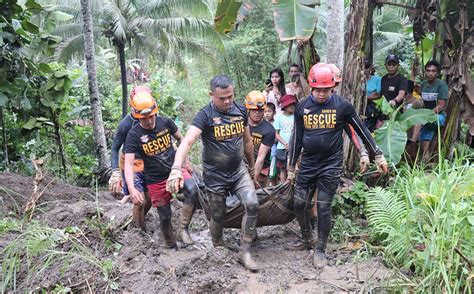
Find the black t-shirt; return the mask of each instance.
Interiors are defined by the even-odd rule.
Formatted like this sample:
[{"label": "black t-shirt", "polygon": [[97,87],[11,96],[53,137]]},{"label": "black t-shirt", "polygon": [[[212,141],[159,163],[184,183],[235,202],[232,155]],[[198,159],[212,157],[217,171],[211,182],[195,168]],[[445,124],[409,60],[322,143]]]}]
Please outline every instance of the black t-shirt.
[{"label": "black t-shirt", "polygon": [[244,149],[244,132],[247,125],[247,112],[243,105],[235,103],[227,113],[222,113],[217,110],[211,102],[199,111],[191,124],[202,131],[203,150],[202,154],[204,173],[215,175],[230,181],[236,180],[236,177],[243,159]]},{"label": "black t-shirt", "polygon": [[[262,144],[271,147],[275,142],[275,134],[276,132],[274,128],[270,123],[263,119],[260,124],[256,126],[249,125],[250,132],[252,137],[254,148],[254,159],[256,160],[258,156],[259,149]],[[271,162],[270,153],[272,152],[268,152],[264,162],[263,167],[269,167]]]},{"label": "black t-shirt", "polygon": [[152,184],[167,179],[171,170],[175,155],[175,150],[172,144],[171,136],[176,133],[178,129],[174,122],[170,119],[165,117],[157,116],[154,130],[147,130],[143,128],[139,124],[135,126],[129,131],[125,142],[124,149],[125,153],[133,153],[141,155],[144,161],[145,168],[144,172],[147,183]]},{"label": "black t-shirt", "polygon": [[[116,133],[115,133],[111,149],[111,165],[113,170],[119,167],[119,151],[126,139],[128,133],[131,128],[140,123],[138,120],[134,118],[129,114],[122,119],[119,124]],[[136,156],[137,159],[141,159],[141,157],[138,153]]]},{"label": "black t-shirt", "polygon": [[[388,75],[386,75],[382,77],[381,86],[381,94],[385,97],[387,101],[393,100],[397,96],[399,91],[402,90],[407,91],[408,83],[407,79],[402,76],[403,75],[398,74],[393,77],[389,78]],[[402,101],[397,104],[398,107],[400,105],[404,102]]]},{"label": "black t-shirt", "polygon": [[301,170],[308,169],[316,170],[322,166],[331,166],[337,168],[342,167],[343,151],[343,141],[342,132],[347,125],[351,125],[360,137],[371,153],[376,154],[382,154],[370,133],[363,123],[357,115],[353,106],[345,99],[337,95],[333,94],[325,103],[321,104],[316,102],[312,96],[298,104],[295,111],[295,124],[294,133],[291,140],[289,157],[290,165],[294,166],[299,156],[302,148],[303,150],[301,165]]}]

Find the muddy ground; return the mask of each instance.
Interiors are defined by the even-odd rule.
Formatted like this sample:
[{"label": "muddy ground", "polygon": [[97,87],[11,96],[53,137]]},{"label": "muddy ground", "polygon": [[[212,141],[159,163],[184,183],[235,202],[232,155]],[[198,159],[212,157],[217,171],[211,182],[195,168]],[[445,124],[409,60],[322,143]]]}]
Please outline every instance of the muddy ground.
[{"label": "muddy ground", "polygon": [[[186,292],[299,292],[322,293],[384,292],[383,287],[391,277],[390,272],[377,257],[357,261],[353,247],[346,244],[329,244],[330,265],[321,270],[315,270],[312,266],[312,251],[293,252],[285,250],[285,244],[297,236],[298,228],[296,221],[283,225],[258,228],[258,239],[254,246],[255,258],[262,268],[258,273],[252,273],[244,269],[238,260],[239,230],[226,228],[224,240],[227,248],[217,249],[212,247],[207,227],[208,223],[202,211],[197,211],[191,226],[191,234],[197,245],[176,250],[165,249],[159,229],[157,213],[153,208],[146,218],[146,233],[134,227],[132,223],[127,226],[131,211],[131,204],[122,205],[106,191],[94,191],[65,184],[56,179],[45,178],[42,185],[49,185],[40,199],[33,220],[54,228],[77,227],[80,233],[74,235],[99,261],[111,260],[114,267],[107,282],[100,270],[84,260],[70,261],[69,266],[65,266],[63,261],[54,264],[39,274],[27,273],[22,266],[16,281],[16,291],[55,290],[60,285],[73,291],[86,291],[97,292],[110,291],[114,286],[121,292],[149,293]],[[21,212],[33,189],[33,179],[15,174],[5,173],[0,175],[0,217],[21,217]],[[4,250],[8,244],[19,236],[19,231],[12,231],[0,237],[1,262],[5,261]],[[175,222],[182,204],[176,201],[173,205]],[[64,244],[61,250],[69,250]]]}]

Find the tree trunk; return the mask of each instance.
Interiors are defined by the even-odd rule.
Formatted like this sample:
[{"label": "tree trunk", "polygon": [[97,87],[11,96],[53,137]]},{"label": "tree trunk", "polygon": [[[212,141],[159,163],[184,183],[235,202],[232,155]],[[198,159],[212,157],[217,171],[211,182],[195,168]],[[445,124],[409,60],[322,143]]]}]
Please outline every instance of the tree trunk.
[{"label": "tree trunk", "polygon": [[58,145],[60,158],[63,171],[63,176],[66,177],[66,163],[62,141],[60,131],[60,127],[57,116],[53,110],[51,110],[52,117],[54,126],[55,138],[56,144]]},{"label": "tree trunk", "polygon": [[[350,11],[347,20],[347,30],[345,36],[345,44],[347,44],[344,55],[343,80],[341,87],[341,94],[352,103],[358,114],[364,111],[363,107],[365,98],[365,76],[363,72],[366,33],[369,8],[369,0],[351,0]],[[347,137],[345,137],[344,146],[344,174],[349,178],[355,167],[355,152],[353,147],[351,146]]]},{"label": "tree trunk", "polygon": [[84,38],[85,56],[89,83],[90,101],[92,110],[93,130],[95,143],[97,147],[98,163],[98,172],[101,182],[104,181],[110,171],[110,160],[108,153],[101,108],[101,104],[96,76],[95,55],[91,13],[89,0],[81,0],[81,8],[83,19],[83,30]]},{"label": "tree trunk", "polygon": [[[470,131],[474,131],[474,119],[472,119],[472,113],[474,113],[474,87],[469,69],[473,66],[472,57],[474,54],[474,28],[471,21],[469,20],[466,0],[459,0],[459,17],[456,23],[451,23],[441,15],[438,21],[442,22],[438,30],[443,30],[447,27],[449,32],[444,38],[446,46],[441,54],[442,58],[442,65],[446,70],[446,79],[448,83],[449,95],[446,110],[447,116],[446,125],[441,133],[441,137],[443,156],[452,157],[455,143],[457,143],[461,116],[468,125]],[[430,151],[437,151],[438,147],[438,141],[435,136],[430,145]],[[459,38],[455,38],[456,33]],[[461,41],[455,42],[456,39]]]},{"label": "tree trunk", "polygon": [[118,51],[120,66],[121,77],[122,95],[122,118],[126,116],[127,115],[128,107],[128,99],[127,78],[127,71],[126,67],[125,50],[125,43],[122,41],[115,41],[116,46]]},{"label": "tree trunk", "polygon": [[9,169],[8,150],[7,139],[7,135],[4,121],[3,108],[4,107],[0,107],[0,120],[2,131],[2,137],[3,145],[2,143],[3,149],[4,163],[5,169],[8,173]]},{"label": "tree trunk", "polygon": [[328,1],[327,19],[331,20],[327,27],[327,52],[331,52],[327,55],[327,63],[335,64],[338,68],[342,68],[344,59],[344,0],[335,0],[333,1]]}]

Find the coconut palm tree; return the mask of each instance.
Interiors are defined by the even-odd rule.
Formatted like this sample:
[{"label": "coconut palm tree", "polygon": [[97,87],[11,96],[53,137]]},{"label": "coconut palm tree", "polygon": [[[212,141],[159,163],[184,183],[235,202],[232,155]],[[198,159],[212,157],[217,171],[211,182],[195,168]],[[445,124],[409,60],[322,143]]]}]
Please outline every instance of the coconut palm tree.
[{"label": "coconut palm tree", "polygon": [[[122,88],[122,111],[125,116],[127,109],[127,94],[126,51],[127,47],[136,49],[135,52],[145,52],[162,62],[172,63],[178,66],[183,66],[183,55],[188,54],[202,58],[213,59],[215,52],[223,49],[223,45],[219,35],[214,30],[212,20],[212,14],[204,0],[198,0],[92,0],[94,27],[94,31],[99,44],[107,40],[116,48],[119,59]],[[65,59],[81,51],[83,42],[77,26],[77,17],[57,28],[56,33],[66,37],[58,49],[58,58]],[[58,0],[57,8],[72,15],[77,16],[78,7],[76,1],[66,0]]]},{"label": "coconut palm tree", "polygon": [[104,180],[106,175],[110,170],[110,163],[108,155],[105,135],[102,117],[101,105],[96,77],[94,41],[93,39],[91,9],[90,11],[89,0],[81,0],[81,8],[83,19],[83,31],[86,63],[89,82],[90,99],[94,124],[93,125],[95,142],[97,146],[98,155],[99,171],[100,177]]}]

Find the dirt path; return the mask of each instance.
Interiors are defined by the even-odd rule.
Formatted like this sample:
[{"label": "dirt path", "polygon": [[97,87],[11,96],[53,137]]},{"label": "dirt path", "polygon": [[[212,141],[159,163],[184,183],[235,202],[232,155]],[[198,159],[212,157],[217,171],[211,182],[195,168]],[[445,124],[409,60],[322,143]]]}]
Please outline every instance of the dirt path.
[{"label": "dirt path", "polygon": [[[239,231],[234,229],[226,229],[224,233],[225,248],[217,249],[212,247],[204,214],[199,210],[195,215],[191,228],[191,234],[197,244],[191,247],[181,248],[177,251],[164,248],[158,225],[159,220],[156,210],[152,209],[146,219],[147,231],[143,232],[130,226],[119,232],[114,239],[120,246],[111,251],[94,228],[91,228],[90,221],[101,210],[101,221],[115,228],[126,221],[130,214],[132,204],[122,205],[106,192],[101,192],[96,196],[92,191],[56,182],[40,201],[35,219],[57,228],[76,226],[85,232],[90,249],[101,259],[111,259],[117,269],[115,274],[120,291],[142,293],[223,291],[240,292],[285,292],[338,293],[367,291],[383,284],[390,277],[390,273],[379,260],[374,258],[354,263],[354,254],[348,251],[341,250],[333,243],[330,247],[331,265],[316,271],[312,266],[312,251],[292,252],[284,249],[285,244],[297,236],[298,226],[294,220],[291,224],[258,228],[258,239],[254,247],[255,256],[262,269],[257,273],[247,272],[238,261]],[[49,275],[45,275],[29,280],[19,278],[18,290],[51,289],[59,283],[66,285],[75,285],[76,290],[87,289],[85,283],[79,282],[86,276],[90,276],[90,270],[85,264],[83,269],[80,264],[64,273],[58,268],[51,270]],[[16,205],[21,206],[30,194],[32,185],[27,183],[32,179],[12,174],[2,174],[0,178],[0,199],[4,204],[1,212],[4,216]],[[100,291],[104,285],[97,276],[87,281],[90,288]],[[13,236],[1,236],[0,249],[3,249]],[[180,208],[181,203],[174,203],[175,221]]]}]

